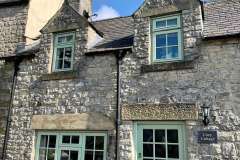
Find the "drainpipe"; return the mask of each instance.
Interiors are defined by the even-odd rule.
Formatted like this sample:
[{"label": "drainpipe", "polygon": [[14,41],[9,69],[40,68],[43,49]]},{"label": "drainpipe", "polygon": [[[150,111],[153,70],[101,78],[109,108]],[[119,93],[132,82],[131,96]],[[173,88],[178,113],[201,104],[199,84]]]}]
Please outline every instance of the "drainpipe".
[{"label": "drainpipe", "polygon": [[11,121],[11,115],[12,111],[11,110],[13,105],[13,101],[15,90],[16,83],[18,71],[19,71],[19,64],[21,63],[22,59],[17,57],[14,61],[14,71],[12,79],[11,93],[10,98],[10,102],[8,108],[7,122],[6,126],[4,142],[3,146],[2,159],[3,160],[7,159],[6,158],[7,143],[9,134],[9,130]]},{"label": "drainpipe", "polygon": [[123,50],[121,50],[116,53],[117,67],[117,98],[116,103],[117,101],[116,118],[116,140],[115,145],[116,143],[115,150],[115,158],[116,160],[120,160],[119,151],[119,140],[120,138],[119,127],[121,123],[121,111],[120,100],[121,96],[120,98],[121,80],[120,75],[121,71],[120,67],[121,67],[122,60],[125,55]]}]

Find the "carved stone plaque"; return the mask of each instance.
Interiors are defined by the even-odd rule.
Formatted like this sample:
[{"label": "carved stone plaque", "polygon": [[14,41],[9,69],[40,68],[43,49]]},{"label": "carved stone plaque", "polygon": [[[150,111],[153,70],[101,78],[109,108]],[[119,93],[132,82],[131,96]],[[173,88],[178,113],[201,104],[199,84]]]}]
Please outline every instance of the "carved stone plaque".
[{"label": "carved stone plaque", "polygon": [[123,105],[122,108],[121,117],[122,115],[122,120],[197,120],[198,118],[198,108],[196,104],[135,104],[131,105]]}]

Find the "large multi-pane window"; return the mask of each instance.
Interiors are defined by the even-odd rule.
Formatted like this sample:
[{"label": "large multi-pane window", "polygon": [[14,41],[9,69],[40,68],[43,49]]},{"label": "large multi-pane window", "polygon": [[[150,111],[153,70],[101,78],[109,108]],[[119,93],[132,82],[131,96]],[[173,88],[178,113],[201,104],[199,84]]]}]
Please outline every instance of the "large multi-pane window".
[{"label": "large multi-pane window", "polygon": [[105,160],[106,158],[106,145],[107,141],[106,134],[102,133],[54,133],[44,132],[38,134],[36,153],[36,157],[35,160]]},{"label": "large multi-pane window", "polygon": [[62,71],[71,70],[73,65],[74,44],[75,40],[75,34],[73,33],[65,33],[63,34],[56,34],[54,40],[54,52],[53,67],[53,71]]},{"label": "large multi-pane window", "polygon": [[152,43],[153,49],[152,58],[153,62],[159,62],[170,61],[181,60],[182,58],[182,42],[181,23],[180,16],[178,15],[174,15],[176,16],[161,17],[153,20],[152,31]]},{"label": "large multi-pane window", "polygon": [[161,124],[141,124],[138,126],[137,139],[137,144],[138,148],[137,155],[137,160],[184,160],[185,158],[184,131],[184,125],[180,123],[176,125],[176,124],[167,123],[163,124],[159,123]]}]

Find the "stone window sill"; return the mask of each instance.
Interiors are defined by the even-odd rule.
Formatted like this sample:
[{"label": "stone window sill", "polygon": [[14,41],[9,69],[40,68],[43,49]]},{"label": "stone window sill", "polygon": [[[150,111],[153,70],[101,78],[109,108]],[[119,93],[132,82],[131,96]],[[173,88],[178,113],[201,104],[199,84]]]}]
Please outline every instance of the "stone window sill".
[{"label": "stone window sill", "polygon": [[194,60],[190,60],[186,61],[179,61],[175,62],[161,63],[156,63],[147,65],[143,65],[141,68],[141,72],[143,73],[156,72],[161,72],[168,71],[179,70],[194,69]]},{"label": "stone window sill", "polygon": [[77,76],[77,72],[75,71],[62,71],[60,72],[54,72],[49,74],[45,74],[40,77],[41,82],[42,81],[46,81],[59,80],[74,79],[75,79],[79,76]]}]

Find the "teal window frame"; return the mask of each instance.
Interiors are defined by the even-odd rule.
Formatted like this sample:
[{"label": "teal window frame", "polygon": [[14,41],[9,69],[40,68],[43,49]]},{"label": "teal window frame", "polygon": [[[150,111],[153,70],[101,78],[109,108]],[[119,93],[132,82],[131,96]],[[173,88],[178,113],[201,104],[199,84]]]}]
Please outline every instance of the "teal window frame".
[{"label": "teal window frame", "polygon": [[[175,15],[164,16],[152,19],[152,50],[151,59],[153,63],[158,62],[164,62],[179,61],[183,60],[183,41],[182,30],[181,15],[179,14]],[[169,58],[169,57],[161,59],[157,59],[157,54],[156,37],[159,35],[166,35],[170,33],[177,33],[178,37],[178,45],[173,45],[176,47],[178,47],[178,57],[174,58]],[[167,26],[167,20],[177,19],[177,24],[174,26]],[[166,26],[164,27],[157,27],[157,23],[164,21],[166,22]],[[172,47],[166,43],[166,53],[168,53],[168,47]],[[166,40],[167,42],[167,37]],[[161,48],[160,46],[159,48]]]},{"label": "teal window frame", "polygon": [[[47,132],[41,131],[42,132],[37,132],[37,134],[36,141],[37,139],[36,145],[35,156],[35,160],[39,160],[39,154],[41,138],[44,135],[52,136],[56,136],[56,140],[55,159],[53,160],[60,160],[61,152],[62,150],[66,150],[77,151],[80,155],[78,159],[79,160],[84,160],[85,158],[85,151],[87,150],[85,147],[86,142],[86,138],[87,136],[91,136],[95,137],[100,136],[104,137],[104,150],[100,150],[105,153],[103,153],[103,160],[106,160],[107,152],[107,147],[108,139],[107,141],[108,134],[104,132],[61,132],[59,131],[53,132],[45,131]],[[62,137],[65,136],[78,136],[80,137],[79,142],[79,144],[73,144],[67,143],[69,144],[63,143],[62,142]],[[94,142],[94,148],[95,146],[95,140]],[[99,150],[94,150],[97,151]]]},{"label": "teal window frame", "polygon": [[[54,36],[54,52],[53,61],[52,70],[53,72],[68,71],[73,69],[73,62],[75,50],[75,32],[68,32],[64,33],[56,33]],[[67,48],[71,48],[72,50],[70,62],[71,64],[69,68],[64,68],[65,49]],[[63,61],[62,68],[60,69],[57,68],[57,63],[58,65],[57,60],[58,60],[57,55],[58,49],[64,49],[64,52],[62,60]],[[68,36],[73,36],[73,37],[72,41],[68,42],[60,43],[58,42],[59,38],[64,37],[66,38]]]},{"label": "teal window frame", "polygon": [[[150,121],[152,122],[146,121],[141,121],[137,122],[134,122],[134,130],[133,134],[134,140],[135,156],[135,160],[143,160],[143,147],[142,145],[143,141],[142,130],[145,129],[162,129],[166,130],[177,129],[178,131],[178,137],[179,143],[178,141],[179,147],[179,158],[174,160],[187,160],[188,159],[186,153],[187,153],[186,133],[185,129],[186,131],[185,123],[182,121]],[[175,159],[173,158],[155,158],[158,160],[162,159],[167,160],[173,160]],[[168,143],[167,140],[165,140],[167,146]]]}]

